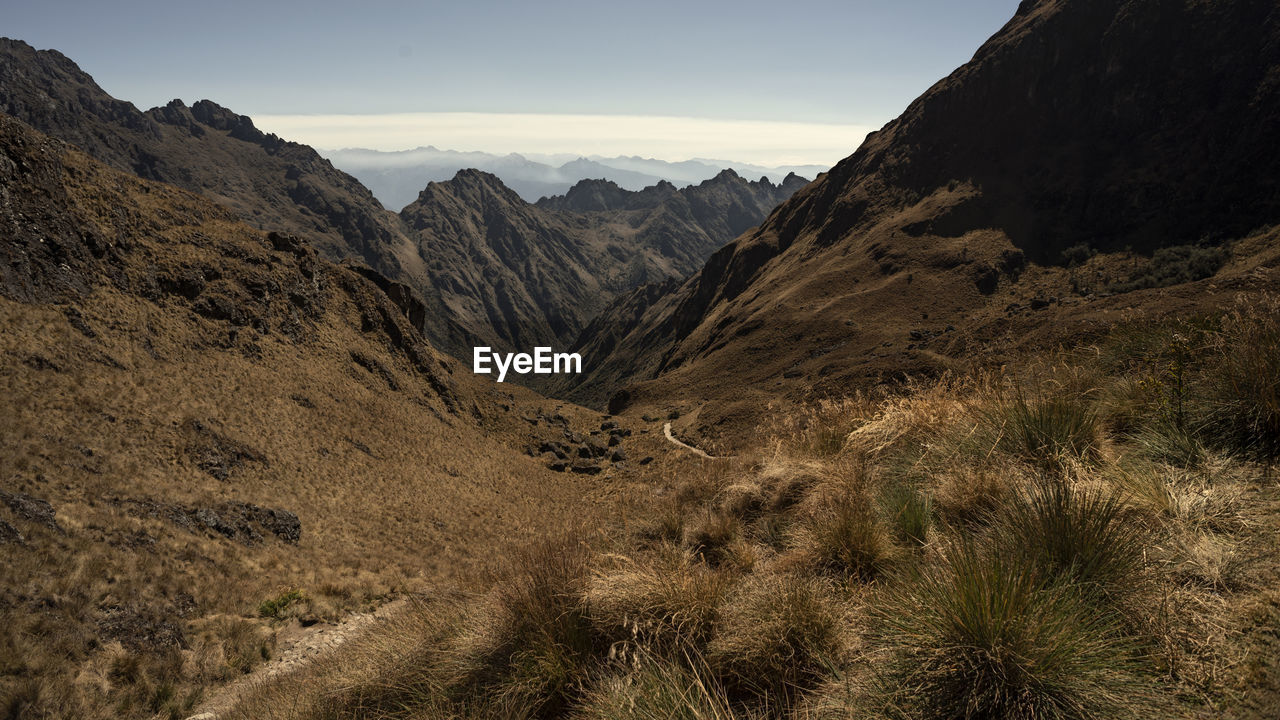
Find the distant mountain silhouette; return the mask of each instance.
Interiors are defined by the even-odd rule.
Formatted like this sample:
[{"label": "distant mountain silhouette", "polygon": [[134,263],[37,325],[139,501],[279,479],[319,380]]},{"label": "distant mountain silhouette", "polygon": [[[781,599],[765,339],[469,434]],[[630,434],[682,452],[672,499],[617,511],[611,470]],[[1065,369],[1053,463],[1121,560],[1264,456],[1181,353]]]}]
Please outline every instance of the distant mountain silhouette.
[{"label": "distant mountain silhouette", "polygon": [[782,178],[789,174],[812,178],[829,168],[818,165],[767,167],[739,162],[715,160],[697,160],[670,162],[646,158],[621,156],[610,158],[599,156],[581,157],[565,161],[555,157],[514,154],[498,155],[480,152],[462,152],[424,147],[411,150],[388,152],[360,149],[322,151],[335,165],[360,179],[388,209],[399,209],[410,203],[427,183],[448,180],[460,169],[479,169],[495,175],[527,201],[534,202],[544,197],[564,194],[578,181],[586,179],[607,179],[628,190],[638,191],[664,181],[682,187],[712,178],[724,169],[732,169],[745,178]]}]

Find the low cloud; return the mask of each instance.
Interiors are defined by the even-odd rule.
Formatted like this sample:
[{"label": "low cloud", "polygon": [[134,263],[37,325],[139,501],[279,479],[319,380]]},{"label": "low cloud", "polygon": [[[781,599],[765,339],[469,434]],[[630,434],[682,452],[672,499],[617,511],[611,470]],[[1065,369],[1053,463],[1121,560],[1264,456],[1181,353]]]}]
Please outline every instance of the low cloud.
[{"label": "low cloud", "polygon": [[255,123],[263,130],[322,149],[359,148],[382,150],[403,150],[422,146],[501,153],[566,153],[609,156],[636,155],[674,161],[696,158],[718,158],[765,165],[833,164],[853,152],[872,128],[868,126],[789,122],[729,120],[664,116],[517,114],[485,113],[407,113],[372,115],[255,115]]}]

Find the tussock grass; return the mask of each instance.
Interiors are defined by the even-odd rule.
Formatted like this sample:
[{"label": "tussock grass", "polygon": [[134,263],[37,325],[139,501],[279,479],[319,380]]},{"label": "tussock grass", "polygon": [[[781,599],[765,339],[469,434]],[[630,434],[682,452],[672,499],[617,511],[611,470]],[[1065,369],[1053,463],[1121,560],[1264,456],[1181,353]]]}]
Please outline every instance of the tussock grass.
[{"label": "tussock grass", "polygon": [[1122,496],[1111,492],[1092,489],[1074,489],[1060,480],[1047,480],[1034,486],[1008,506],[997,529],[996,553],[1021,557],[1027,565],[1045,574],[1047,583],[1071,582],[1087,590],[1094,588],[1109,595],[1132,591],[1142,566],[1143,538],[1140,525],[1127,516]]},{"label": "tussock grass", "polygon": [[1209,425],[1216,436],[1229,448],[1250,457],[1266,460],[1280,457],[1280,298],[1266,296],[1256,304],[1242,306],[1226,317],[1215,339],[1215,362],[1208,367]]},{"label": "tussock grass", "polygon": [[993,447],[1013,457],[1033,464],[1050,468],[1060,468],[1069,460],[1090,460],[1096,458],[1098,452],[1100,423],[1098,413],[1090,396],[1082,395],[1070,388],[1050,387],[1029,392],[1020,387],[998,394],[993,403],[980,412],[979,417],[989,435],[994,437]]},{"label": "tussock grass", "polygon": [[840,662],[840,635],[841,613],[829,584],[819,578],[788,575],[757,575],[741,584],[726,605],[716,636],[707,647],[707,663],[722,680],[732,697],[745,695],[770,706],[789,705],[802,691],[814,687],[824,674]]},{"label": "tussock grass", "polygon": [[881,491],[880,504],[884,515],[888,517],[890,526],[899,540],[914,545],[923,545],[926,541],[929,529],[933,521],[933,503],[931,497],[921,488],[912,483],[898,482],[887,486]]},{"label": "tussock grass", "polygon": [[575,720],[733,720],[740,717],[732,708],[723,689],[705,670],[705,663],[694,660],[682,663],[646,657],[637,669],[625,674],[606,677],[588,693],[581,709],[574,714]]},{"label": "tussock grass", "polygon": [[1085,602],[1076,588],[1066,584],[1045,584],[1039,568],[1021,557],[983,551],[973,543],[960,543],[949,550],[944,564],[925,568],[891,592],[879,607],[880,637],[894,654],[884,678],[888,704],[910,718],[1069,718],[1128,717],[1145,704],[1134,672],[1138,659],[1118,628],[1118,618]]},{"label": "tussock grass", "polygon": [[1193,333],[1163,326],[1120,350],[1103,347],[1085,357],[1057,356],[1027,369],[907,384],[899,394],[822,403],[791,418],[773,418],[757,449],[728,462],[674,464],[663,470],[666,492],[632,538],[616,538],[598,552],[564,545],[518,556],[491,593],[436,609],[431,623],[306,687],[340,688],[301,705],[316,711],[278,715],[285,718],[778,718],[1110,718],[1220,714],[1259,666],[1241,646],[1247,625],[1238,607],[1269,607],[1258,595],[1257,543],[1276,543],[1265,502],[1280,502],[1256,477],[1262,472],[1231,433],[1216,439],[1211,410],[1221,400],[1211,364],[1227,345],[1217,326],[1202,322]]},{"label": "tussock grass", "polygon": [[816,568],[839,576],[862,580],[871,580],[883,571],[890,561],[892,553],[892,545],[870,499],[862,494],[842,493],[823,499],[797,531],[794,543],[799,553]]},{"label": "tussock grass", "polygon": [[634,656],[639,648],[646,653],[665,654],[688,651],[703,646],[710,639],[724,596],[733,582],[728,575],[705,567],[689,550],[665,545],[649,559],[634,559],[623,556],[610,556],[605,559],[607,565],[593,574],[586,591],[586,600],[592,625],[610,644],[610,656]]}]

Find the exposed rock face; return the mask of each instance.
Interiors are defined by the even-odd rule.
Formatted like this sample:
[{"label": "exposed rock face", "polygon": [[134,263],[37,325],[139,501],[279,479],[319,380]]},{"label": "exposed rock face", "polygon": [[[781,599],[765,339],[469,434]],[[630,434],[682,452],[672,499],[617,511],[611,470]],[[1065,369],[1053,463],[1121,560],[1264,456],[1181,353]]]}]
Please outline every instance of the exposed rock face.
[{"label": "exposed rock face", "polygon": [[990,350],[1012,334],[1003,308],[1024,304],[1018,289],[1027,269],[1056,263],[1066,248],[1149,251],[1159,247],[1238,237],[1280,219],[1280,27],[1280,9],[1266,0],[1188,3],[1163,0],[1023,2],[1014,18],[960,68],[941,81],[827,174],[796,193],[755,230],[718,251],[679,290],[654,302],[626,337],[597,343],[614,351],[595,365],[575,399],[599,403],[621,384],[660,376],[696,397],[719,396],[788,379],[837,388],[853,376],[937,371],[947,360],[937,349],[922,355],[908,334],[914,322],[961,327],[944,342],[958,353],[977,344]]},{"label": "exposed rock face", "polygon": [[[54,509],[48,501],[22,493],[13,493],[0,491],[0,500],[20,519],[54,530],[61,530],[56,518]],[[17,534],[16,540],[21,541],[21,535]],[[14,530],[10,537],[18,531]]]}]

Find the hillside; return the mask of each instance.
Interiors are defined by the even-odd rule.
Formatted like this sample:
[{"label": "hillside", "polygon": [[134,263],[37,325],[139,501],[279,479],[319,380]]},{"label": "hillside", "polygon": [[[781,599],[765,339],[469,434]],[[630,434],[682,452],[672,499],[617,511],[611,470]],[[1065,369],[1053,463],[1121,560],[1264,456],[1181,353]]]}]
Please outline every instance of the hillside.
[{"label": "hillside", "polygon": [[1275,167],[1280,159],[1280,12],[1269,2],[1184,3],[1138,0],[1127,3],[1030,1],[962,67],[939,82],[832,170],[785,202],[760,226],[719,251],[677,291],[660,299],[627,329],[611,328],[607,344],[581,339],[595,372],[568,396],[597,405],[625,387],[617,402],[668,408],[678,396],[685,411],[702,406],[699,429],[721,439],[750,424],[770,397],[820,397],[868,382],[955,369],[1100,331],[1127,314],[1174,315],[1225,303],[1246,283],[1273,285],[1276,279],[1254,271],[1277,260],[1274,225],[1280,217]]},{"label": "hillside", "polygon": [[226,209],[178,188],[117,172],[5,115],[0,117],[0,326],[0,396],[0,577],[0,695],[7,713],[20,717],[149,717],[160,711],[182,717],[208,688],[239,676],[272,655],[283,626],[331,621],[406,591],[441,592],[470,582],[504,550],[559,527],[589,527],[625,507],[631,480],[625,465],[584,454],[569,472],[555,472],[535,449],[545,443],[575,454],[601,416],[482,380],[426,344],[401,308],[361,272],[323,259],[304,237],[251,229]]}]

